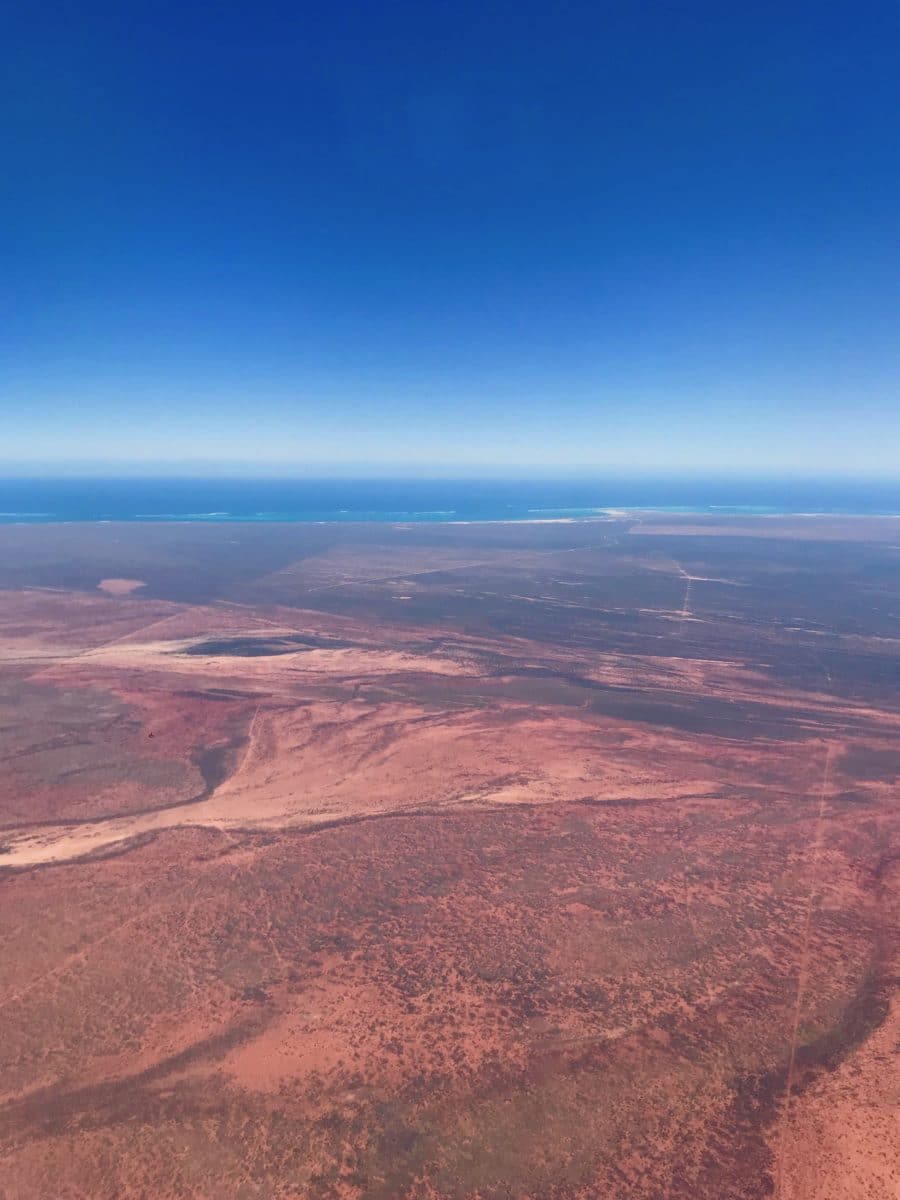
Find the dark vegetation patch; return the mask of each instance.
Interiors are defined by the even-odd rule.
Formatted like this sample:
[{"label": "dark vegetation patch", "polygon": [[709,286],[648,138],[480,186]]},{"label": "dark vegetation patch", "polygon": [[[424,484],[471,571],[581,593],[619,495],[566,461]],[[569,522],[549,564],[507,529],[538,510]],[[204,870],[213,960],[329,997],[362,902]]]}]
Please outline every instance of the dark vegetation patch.
[{"label": "dark vegetation patch", "polygon": [[492,674],[479,677],[392,676],[391,687],[360,689],[359,695],[374,702],[394,698],[399,693],[427,706],[448,708],[481,708],[509,701],[527,705],[567,708],[657,727],[742,740],[796,740],[820,737],[831,731],[842,734],[873,732],[873,717],[767,703],[763,700],[733,700],[700,692],[652,687],[632,687],[595,680],[550,667],[514,666],[500,662]]},{"label": "dark vegetation patch", "polygon": [[242,700],[259,700],[262,695],[258,692],[214,687],[203,690],[179,690],[172,693],[174,696],[193,699],[219,701]]},{"label": "dark vegetation patch", "polygon": [[841,760],[842,770],[850,777],[862,781],[891,782],[900,776],[900,749],[889,749],[871,748],[864,745],[854,745],[846,751]]},{"label": "dark vegetation patch", "polygon": [[247,636],[209,639],[193,644],[178,653],[190,656],[208,656],[259,657],[280,655],[315,649],[339,649],[351,647],[355,643],[348,641],[311,635],[288,634],[275,637]]},{"label": "dark vegetation patch", "polygon": [[227,779],[232,767],[235,752],[245,744],[246,738],[241,734],[236,734],[227,743],[201,749],[195,752],[194,759],[204,781],[204,791],[185,803],[196,802],[206,798]]},{"label": "dark vegetation patch", "polygon": [[198,1062],[219,1058],[260,1031],[262,1020],[255,1016],[222,1032],[207,1037],[136,1075],[66,1090],[52,1086],[0,1107],[0,1137],[15,1137],[18,1132],[26,1130],[29,1137],[106,1128],[129,1121],[159,1119],[177,1115],[183,1107],[183,1096],[177,1087],[158,1092],[148,1088]]},{"label": "dark vegetation patch", "polygon": [[[165,737],[157,736],[140,711],[111,692],[92,686],[64,687],[18,682],[6,695],[0,694],[0,769],[4,783],[0,791],[0,828],[43,827],[57,824],[82,825],[105,819],[191,804],[207,798],[227,777],[245,740],[251,710],[247,704],[237,705],[211,728],[195,735],[200,743],[190,751],[189,744],[167,752]],[[139,784],[142,793],[132,799],[132,807],[123,808],[117,788]],[[197,692],[198,700],[244,700],[244,694],[223,693],[219,696]],[[204,785],[198,791],[194,763]]]},{"label": "dark vegetation patch", "polygon": [[[773,1158],[765,1133],[777,1118],[784,1101],[788,1069],[783,1066],[771,1071],[747,1074],[732,1081],[733,1099],[718,1129],[712,1132],[695,1194],[742,1200],[762,1200],[774,1193]],[[874,967],[866,976],[835,1025],[813,1041],[797,1047],[791,1094],[803,1093],[825,1071],[832,1071],[879,1028],[888,1014],[891,992],[900,981],[885,979]]]}]

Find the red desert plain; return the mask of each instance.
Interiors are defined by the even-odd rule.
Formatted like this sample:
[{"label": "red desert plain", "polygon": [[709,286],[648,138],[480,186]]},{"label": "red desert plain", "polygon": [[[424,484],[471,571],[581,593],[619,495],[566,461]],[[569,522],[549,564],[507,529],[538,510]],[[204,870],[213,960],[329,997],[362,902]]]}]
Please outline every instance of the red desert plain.
[{"label": "red desert plain", "polygon": [[688,1200],[886,1200],[900,1196],[900,521],[884,518],[707,518],[617,514],[589,522],[410,526],[183,524],[2,526],[0,533],[0,1190],[3,1200],[369,1200]]}]

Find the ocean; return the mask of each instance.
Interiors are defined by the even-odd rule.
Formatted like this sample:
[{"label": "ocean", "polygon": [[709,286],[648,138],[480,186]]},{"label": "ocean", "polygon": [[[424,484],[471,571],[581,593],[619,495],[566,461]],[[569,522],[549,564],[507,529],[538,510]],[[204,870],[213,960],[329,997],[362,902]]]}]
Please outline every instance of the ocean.
[{"label": "ocean", "polygon": [[818,514],[861,515],[900,515],[900,481],[735,479],[521,480],[256,479],[174,478],[136,479],[0,478],[0,523],[105,522],[455,522],[585,520],[618,509],[734,515]]}]

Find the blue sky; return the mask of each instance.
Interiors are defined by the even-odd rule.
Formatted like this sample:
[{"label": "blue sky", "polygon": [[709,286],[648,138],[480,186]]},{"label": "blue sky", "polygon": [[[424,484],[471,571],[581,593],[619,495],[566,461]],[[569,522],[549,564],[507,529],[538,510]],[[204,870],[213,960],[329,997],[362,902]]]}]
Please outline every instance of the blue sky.
[{"label": "blue sky", "polygon": [[563,3],[109,4],[87,3],[7,9],[1,37],[3,187],[0,191],[0,461],[9,469],[211,469],[443,473],[641,471],[897,474],[900,455],[900,7],[884,4]]}]

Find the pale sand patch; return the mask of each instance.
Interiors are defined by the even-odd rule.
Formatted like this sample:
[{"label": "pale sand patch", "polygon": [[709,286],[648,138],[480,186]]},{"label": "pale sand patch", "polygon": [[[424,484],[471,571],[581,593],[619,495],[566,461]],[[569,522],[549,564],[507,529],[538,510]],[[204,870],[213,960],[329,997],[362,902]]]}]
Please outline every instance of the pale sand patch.
[{"label": "pale sand patch", "polygon": [[211,796],[198,802],[75,825],[62,823],[7,836],[0,857],[0,867],[20,867],[67,860],[102,851],[138,836],[188,824],[219,828],[305,828],[362,817],[435,808],[472,810],[515,803],[550,804],[596,795],[603,800],[685,797],[710,794],[719,785],[697,775],[693,759],[680,770],[652,763],[636,770],[633,747],[621,744],[622,729],[612,721],[609,742],[595,728],[589,737],[582,721],[557,714],[548,721],[534,720],[525,708],[510,707],[501,721],[496,712],[430,712],[408,704],[383,704],[377,713],[364,703],[345,701],[312,704],[293,711],[258,709],[242,762]]},{"label": "pale sand patch", "polygon": [[145,582],[141,580],[122,578],[108,578],[100,581],[97,586],[101,590],[112,595],[124,595],[146,586]]}]

